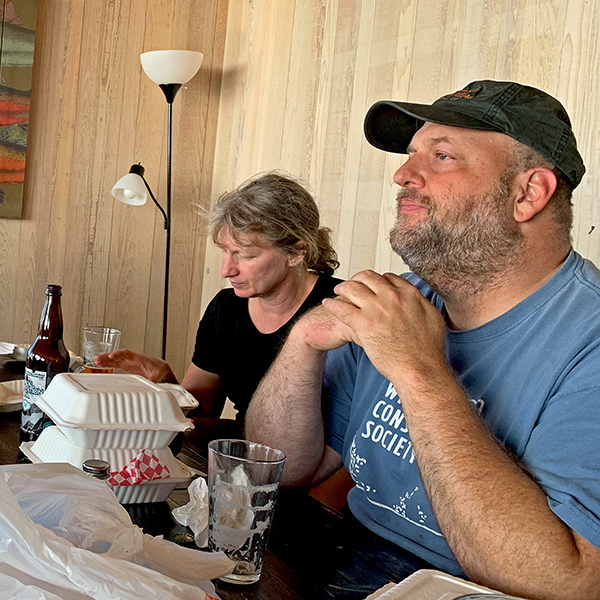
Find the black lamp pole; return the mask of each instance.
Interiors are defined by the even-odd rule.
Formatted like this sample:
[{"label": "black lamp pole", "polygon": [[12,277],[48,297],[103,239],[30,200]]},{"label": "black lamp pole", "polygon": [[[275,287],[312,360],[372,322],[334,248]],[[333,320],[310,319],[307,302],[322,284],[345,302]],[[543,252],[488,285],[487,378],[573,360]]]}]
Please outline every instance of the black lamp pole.
[{"label": "black lamp pole", "polygon": [[[166,232],[166,245],[165,268],[163,312],[162,343],[161,354],[162,360],[166,359],[167,324],[168,320],[168,301],[170,258],[171,211],[172,201],[172,108],[174,99],[182,84],[160,84],[159,86],[163,92],[167,101],[168,107],[167,155],[167,208],[166,213],[157,201],[143,175],[144,169],[139,165],[132,166],[130,172],[135,172],[141,176],[148,191],[152,199],[163,215],[164,219],[164,228]],[[133,169],[137,167],[141,169],[141,174]]]},{"label": "black lamp pole", "polygon": [[172,109],[174,99],[182,84],[159,84],[167,100],[168,110],[167,153],[167,210],[165,211],[157,200],[144,177],[145,169],[141,164],[132,165],[129,172],[135,174],[141,177],[150,196],[154,203],[163,215],[166,234],[165,274],[164,285],[163,321],[162,336],[162,343],[161,356],[163,360],[166,358],[166,348],[168,313],[169,273],[170,267],[170,245],[171,223],[172,189]]},{"label": "black lamp pole", "polygon": [[149,185],[144,177],[145,169],[141,164],[136,164],[131,166],[130,173],[137,175],[142,179],[149,194],[154,203],[163,215],[164,221],[164,228],[166,232],[166,246],[165,269],[164,293],[163,323],[161,357],[165,360],[166,353],[166,337],[167,325],[168,303],[169,273],[170,255],[170,230],[171,226],[170,211],[170,198],[168,198],[167,209],[166,213],[154,195]]},{"label": "black lamp pole", "polygon": [[173,102],[177,93],[181,87],[181,84],[160,84],[159,86],[164,93],[168,106],[167,156],[167,200],[166,235],[166,253],[165,276],[164,310],[163,315],[162,352],[163,361],[166,356],[167,322],[168,310],[168,290],[170,255],[170,232],[171,228],[172,174],[172,114]]}]

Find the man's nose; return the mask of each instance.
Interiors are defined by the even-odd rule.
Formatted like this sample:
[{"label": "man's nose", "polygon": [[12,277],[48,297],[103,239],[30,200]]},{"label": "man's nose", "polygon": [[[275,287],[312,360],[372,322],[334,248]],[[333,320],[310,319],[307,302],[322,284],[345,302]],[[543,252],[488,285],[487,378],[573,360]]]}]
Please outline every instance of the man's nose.
[{"label": "man's nose", "polygon": [[393,178],[394,182],[401,187],[410,188],[422,188],[425,184],[425,180],[422,173],[422,169],[419,168],[419,162],[417,156],[410,156],[396,171]]},{"label": "man's nose", "polygon": [[231,277],[237,274],[238,270],[234,260],[231,256],[224,254],[223,259],[221,270],[221,277],[226,278]]}]

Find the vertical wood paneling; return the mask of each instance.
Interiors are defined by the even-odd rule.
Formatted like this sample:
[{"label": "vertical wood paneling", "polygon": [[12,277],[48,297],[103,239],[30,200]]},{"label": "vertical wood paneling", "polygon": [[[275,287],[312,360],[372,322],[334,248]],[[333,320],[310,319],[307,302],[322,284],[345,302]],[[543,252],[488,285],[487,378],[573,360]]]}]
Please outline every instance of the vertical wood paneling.
[{"label": "vertical wood paneling", "polygon": [[[149,134],[137,150],[143,155],[151,150],[151,156],[141,160],[147,171],[155,195],[166,210],[167,105],[162,90],[142,73],[140,82],[141,96],[138,116],[140,121],[135,131],[145,131]],[[152,239],[152,249],[147,312],[139,326],[145,327],[144,348],[145,353],[160,357],[162,338],[162,323],[165,262],[165,235],[162,217],[153,204],[148,203],[148,210],[152,211],[153,227],[146,230]],[[181,18],[181,14],[176,9],[177,3],[158,0],[148,0],[146,11],[146,20],[145,35],[142,52],[176,47],[173,44],[175,20]],[[169,292],[170,300],[175,302],[178,270],[174,256],[176,240],[175,227],[173,225],[171,239],[171,258]],[[181,90],[173,105],[173,154],[175,155],[180,140],[176,124],[180,115],[182,98],[187,90]],[[180,185],[176,183],[175,174],[178,165],[174,158],[172,199],[173,222],[177,220],[175,215],[178,211]],[[176,44],[177,49],[200,49],[187,45],[187,39],[179,39]],[[127,301],[130,307],[135,307],[135,290],[133,290]],[[168,338],[169,337],[176,318],[169,318]],[[138,61],[140,56],[136,53],[131,57]],[[194,169],[196,165],[190,165],[189,169]],[[174,313],[169,309],[169,316]]]},{"label": "vertical wood paneling", "polygon": [[[395,202],[389,200],[394,198],[397,188],[390,177],[404,159],[396,155],[370,152],[373,165],[368,176],[373,186],[373,193],[378,195],[380,206],[380,218],[377,233],[375,269],[379,272],[391,271],[398,272],[405,270],[402,260],[390,249],[388,234],[396,218]],[[387,41],[391,48],[395,48],[395,56],[391,58],[391,68],[388,62],[383,72],[393,71],[390,90],[375,89],[369,99],[369,105],[378,100],[386,98],[407,98],[410,90],[412,57],[415,37],[418,33],[415,27],[418,3],[414,0],[405,0],[399,7],[396,35],[392,29]],[[381,14],[389,14],[394,10],[389,0],[385,0]]]},{"label": "vertical wood paneling", "polygon": [[208,127],[213,141],[220,88],[227,1],[163,0],[46,0],[38,3],[38,20],[24,220],[0,222],[0,279],[10,285],[0,285],[0,300],[6,309],[0,318],[0,340],[30,342],[35,334],[46,283],[62,283],[66,346],[78,352],[82,325],[104,323],[123,330],[122,344],[135,350],[158,355],[161,341],[165,238],[162,217],[151,202],[141,208],[117,204],[109,194],[114,183],[138,160],[146,167],[146,176],[160,202],[165,203],[167,106],[161,90],[142,73],[139,56],[142,51],[175,48],[200,50],[206,55],[203,71],[177,96],[174,107],[173,154],[173,222],[168,357],[176,373],[182,374],[188,362],[188,332],[198,323],[198,299],[192,312],[192,286],[201,286],[203,249],[198,253],[196,223],[189,204],[211,194],[214,141],[204,144]]},{"label": "vertical wood paneling", "polygon": [[[216,110],[219,105],[214,101],[209,114],[209,101],[211,89],[211,78],[219,72],[219,66],[211,52],[206,52],[205,61],[199,72],[180,93],[179,108],[174,127],[179,142],[174,151],[174,181],[178,181],[178,195],[173,197],[172,262],[175,268],[172,272],[173,292],[170,299],[169,348],[169,361],[175,364],[188,366],[190,358],[188,338],[194,339],[200,311],[190,314],[191,291],[196,277],[195,247],[198,237],[197,217],[193,205],[197,203],[207,205],[209,199],[202,196],[202,184],[203,162],[208,159],[211,165],[214,145],[208,145],[206,132],[207,124],[217,120]],[[216,2],[191,2],[186,4],[186,10],[177,11],[176,26],[173,31],[172,48],[185,39],[190,48],[209,49],[215,38],[215,29],[218,22]],[[211,91],[218,93],[218,85]],[[188,135],[189,130],[196,134]]]},{"label": "vertical wood paneling", "polygon": [[[596,261],[600,261],[598,183],[598,129],[600,110],[597,87],[599,69],[598,24],[600,3],[583,0],[500,0],[488,3],[482,0],[363,0],[347,1],[293,0],[261,4],[260,19],[267,23],[287,8],[293,15],[290,51],[270,54],[270,41],[245,43],[247,32],[260,33],[259,15],[248,0],[231,0],[223,68],[231,75],[221,95],[220,123],[215,158],[214,196],[250,175],[249,167],[282,168],[308,181],[318,200],[324,223],[332,227],[341,263],[339,274],[346,277],[363,268],[399,271],[406,269],[389,248],[388,233],[395,219],[393,174],[404,157],[382,153],[370,147],[362,134],[363,115],[374,101],[386,98],[427,103],[476,79],[511,79],[539,87],[558,97],[570,111],[589,173],[575,195],[574,247]],[[275,104],[263,77],[264,93],[254,88],[248,93],[253,72],[278,73],[289,64],[287,91]],[[206,259],[209,270],[203,284],[203,306],[224,283],[218,274],[219,253],[208,243]],[[259,123],[270,122],[269,139],[282,135],[282,151],[277,161],[273,147],[266,148]],[[235,159],[243,155],[243,169]],[[241,67],[252,64],[252,72]],[[595,221],[599,226],[590,233]]]},{"label": "vertical wood paneling", "polygon": [[321,72],[321,57],[323,46],[323,32],[325,27],[327,4],[326,0],[312,2],[296,1],[293,12],[288,15],[293,18],[291,38],[287,95],[279,101],[284,111],[282,150],[276,161],[285,165],[285,169],[300,177],[307,178],[310,162],[310,158],[315,139],[316,105],[321,78],[329,76]]},{"label": "vertical wood paneling", "polygon": [[[347,143],[344,171],[345,175],[342,187],[342,201],[338,228],[337,247],[340,263],[347,265],[346,269],[350,273],[361,269],[355,265],[364,255],[365,248],[355,236],[356,231],[357,215],[363,213],[363,200],[359,191],[360,185],[362,145],[363,136],[362,129],[359,125],[366,101],[367,90],[369,83],[369,65],[372,59],[373,46],[370,42],[374,27],[375,11],[375,2],[363,2],[357,13],[358,20],[355,48],[361,51],[355,53],[352,85],[349,100]],[[369,229],[368,224],[365,230]]]},{"label": "vertical wood paneling", "polygon": [[588,172],[577,191],[574,203],[575,209],[575,226],[573,232],[575,246],[583,255],[594,259],[597,263],[600,256],[600,129],[599,121],[600,109],[600,98],[597,91],[600,83],[599,59],[600,55],[600,9],[597,2],[583,3],[570,1],[567,7],[561,44],[562,52],[557,59],[560,75],[558,82],[561,98],[565,98],[578,135],[578,140]]},{"label": "vertical wood paneling", "polygon": [[[223,86],[222,57],[225,41],[227,22],[227,10],[228,0],[218,0],[215,5],[214,21],[210,26],[206,20],[207,39],[211,31],[213,38],[213,48],[220,50],[209,54],[205,53],[204,62],[205,66],[201,71],[202,84],[204,89],[208,90],[208,103],[205,108],[203,125],[205,133],[204,144],[201,145],[202,158],[197,198],[200,205],[207,208],[210,204],[213,173],[213,162],[218,126],[219,95]],[[189,306],[187,318],[188,328],[186,347],[187,361],[191,357],[195,341],[196,325],[200,318],[202,307],[202,286],[204,270],[206,246],[206,240],[200,229],[201,221],[197,216],[193,221],[194,244],[193,249],[193,261],[190,290]],[[189,26],[196,26],[196,22],[192,21]]]},{"label": "vertical wood paneling", "polygon": [[[108,302],[104,316],[85,309],[82,321],[98,321],[123,324],[122,346],[158,354],[156,328],[160,328],[161,302],[154,302],[154,313],[149,310],[150,296],[161,296],[160,289],[151,289],[150,284],[154,266],[153,255],[161,253],[159,247],[153,252],[156,237],[161,237],[162,219],[151,201],[141,207],[132,207],[116,202],[107,193],[118,178],[127,172],[131,164],[141,162],[146,169],[146,176],[155,194],[159,194],[158,184],[160,175],[164,109],[160,96],[148,80],[140,74],[139,56],[156,34],[158,43],[168,47],[169,27],[164,38],[160,38],[151,6],[145,4],[137,6],[130,5],[122,17],[126,26],[120,37],[114,40],[115,52],[120,59],[122,76],[121,93],[113,108],[117,129],[113,139],[107,177],[113,177],[105,182],[102,200],[110,210],[110,265],[106,294]],[[146,324],[149,320],[155,322],[154,336],[147,336]],[[146,15],[146,27],[136,27],[140,14]]]},{"label": "vertical wood paneling", "polygon": [[[21,236],[22,250],[18,258],[20,274],[17,280],[17,306],[20,313],[17,317],[11,341],[31,341],[36,333],[46,283],[63,283],[67,265],[65,259],[68,236],[69,204],[75,142],[75,134],[71,124],[76,112],[80,72],[79,65],[81,55],[80,34],[84,21],[82,2],[43,3],[37,3],[40,16],[37,20],[35,56],[32,93],[32,109],[28,142],[28,155],[33,157],[33,168],[29,162],[26,173],[25,208]],[[63,308],[66,315],[76,307],[81,290],[64,289]],[[69,322],[66,327],[67,336],[71,335],[72,327]],[[71,51],[62,53],[66,43]],[[48,47],[41,40],[51,40]],[[79,258],[68,257],[77,263]],[[44,77],[51,72],[54,77]]]},{"label": "vertical wood paneling", "polygon": [[395,218],[393,174],[404,158],[375,150],[363,139],[363,114],[374,101],[384,98],[428,102],[477,78],[512,79],[543,88],[564,102],[572,118],[589,173],[575,195],[574,245],[583,254],[600,263],[599,147],[600,3],[579,0],[219,0],[44,0],[39,7],[24,220],[0,220],[0,340],[27,342],[34,336],[46,282],[63,283],[67,346],[77,351],[82,324],[103,322],[123,329],[123,345],[152,354],[160,353],[164,248],[163,219],[152,204],[135,208],[115,203],[109,194],[112,184],[139,160],[158,199],[164,200],[166,172],[166,104],[161,91],[142,74],[138,56],[142,51],[174,47],[200,50],[206,55],[200,73],[177,96],[174,107],[172,260],[168,358],[179,375],[189,362],[199,315],[216,292],[226,284],[220,276],[220,253],[199,232],[200,221],[191,204],[206,206],[256,172],[279,168],[306,181],[318,200],[324,224],[330,227],[341,259],[340,276],[349,276],[361,268],[401,271],[405,268],[389,248],[388,232]]}]

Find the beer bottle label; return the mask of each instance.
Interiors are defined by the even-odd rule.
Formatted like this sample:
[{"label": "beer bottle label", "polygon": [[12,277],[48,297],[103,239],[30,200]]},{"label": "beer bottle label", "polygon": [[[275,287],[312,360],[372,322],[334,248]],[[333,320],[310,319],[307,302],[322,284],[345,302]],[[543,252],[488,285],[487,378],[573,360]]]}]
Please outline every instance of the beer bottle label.
[{"label": "beer bottle label", "polygon": [[45,427],[52,424],[51,420],[37,405],[37,401],[40,395],[44,392],[54,375],[48,373],[36,371],[26,368],[25,373],[23,405],[21,424],[21,430],[36,439]]},{"label": "beer bottle label", "polygon": [[46,388],[47,373],[40,371],[33,371],[27,367],[25,370],[24,386],[23,407],[24,410],[30,410],[31,406],[36,404],[39,396],[42,395]]}]

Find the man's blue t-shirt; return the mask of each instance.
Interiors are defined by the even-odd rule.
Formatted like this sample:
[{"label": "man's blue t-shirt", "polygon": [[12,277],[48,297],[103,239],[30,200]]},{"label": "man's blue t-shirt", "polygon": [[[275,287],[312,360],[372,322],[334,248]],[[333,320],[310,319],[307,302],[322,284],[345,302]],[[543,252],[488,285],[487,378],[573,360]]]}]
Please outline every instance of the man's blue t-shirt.
[{"label": "man's blue t-shirt", "polygon": [[[570,527],[600,549],[600,270],[572,250],[558,272],[541,288],[501,316],[475,329],[446,332],[446,356],[488,427],[545,490],[550,508]],[[401,401],[392,385],[373,367],[363,349],[353,344],[328,353],[324,378],[328,434],[327,443],[341,455],[356,484],[347,497],[353,514],[370,529],[449,573],[463,574],[442,534],[423,488],[402,409]],[[406,276],[440,311],[444,302],[422,281],[412,274]]]}]

